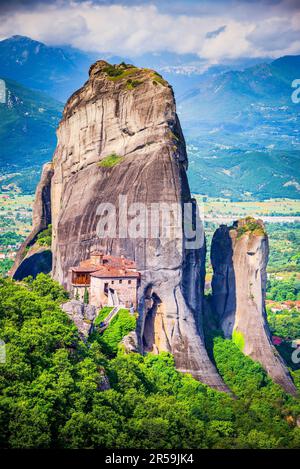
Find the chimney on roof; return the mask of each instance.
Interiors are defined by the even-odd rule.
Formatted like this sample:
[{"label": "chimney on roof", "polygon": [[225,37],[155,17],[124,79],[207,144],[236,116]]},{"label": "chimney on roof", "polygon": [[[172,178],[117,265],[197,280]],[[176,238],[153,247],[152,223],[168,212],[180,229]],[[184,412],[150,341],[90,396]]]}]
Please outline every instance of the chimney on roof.
[{"label": "chimney on roof", "polygon": [[91,262],[95,265],[103,265],[103,256],[104,256],[102,252],[98,251],[93,251],[90,256],[90,258]]}]

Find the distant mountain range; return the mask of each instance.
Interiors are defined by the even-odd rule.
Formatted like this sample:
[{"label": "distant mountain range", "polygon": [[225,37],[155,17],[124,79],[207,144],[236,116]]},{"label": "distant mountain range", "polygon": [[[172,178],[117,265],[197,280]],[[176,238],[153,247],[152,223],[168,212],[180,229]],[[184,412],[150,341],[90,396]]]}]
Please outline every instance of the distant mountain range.
[{"label": "distant mountain range", "polygon": [[[147,53],[135,58],[117,56],[105,53],[87,53],[71,47],[51,47],[27,37],[17,35],[0,41],[0,77],[6,77],[18,81],[25,86],[47,93],[60,101],[65,102],[74,91],[83,85],[88,78],[88,71],[91,64],[100,59],[104,59],[111,63],[119,63],[123,61],[133,63],[137,66],[152,68],[161,72],[174,88],[177,97],[198,85],[205,76],[231,69],[229,65],[219,65],[212,67],[206,72],[204,63],[195,54],[177,54],[169,52],[161,53]],[[244,59],[231,64],[234,68],[240,69],[245,66],[253,64],[253,59]],[[261,60],[257,59],[256,63]]]},{"label": "distant mountain range", "polygon": [[89,67],[91,63],[95,60],[94,56],[82,53],[75,49],[69,48],[65,50],[61,48],[47,46],[44,44],[26,37],[20,36],[14,36],[0,42],[0,77],[9,78],[17,81],[29,88],[35,89],[48,94],[61,101],[65,101],[70,94],[81,86],[87,80]]},{"label": "distant mountain range", "polygon": [[62,108],[62,104],[50,97],[39,92],[28,89],[13,81],[5,79],[1,84],[2,96],[5,102],[0,103],[0,163],[1,161],[0,174],[5,173],[6,177],[0,183],[7,185],[11,182],[17,183],[21,188],[27,192],[33,192],[39,177],[42,164],[51,159],[53,151],[56,145],[56,129],[60,119]]},{"label": "distant mountain range", "polygon": [[[16,97],[12,109],[0,103],[1,172],[11,170],[16,162],[18,167],[38,167],[41,163],[50,159],[55,147],[55,129],[63,106],[58,101],[64,102],[68,96],[86,81],[90,64],[101,57],[115,64],[123,60],[142,66],[158,68],[174,87],[179,115],[188,146],[190,166],[189,173],[190,184],[193,192],[213,196],[224,196],[236,199],[279,197],[300,197],[300,134],[300,104],[293,103],[291,99],[292,90],[291,83],[296,78],[300,78],[300,56],[283,57],[269,63],[263,63],[258,59],[256,64],[241,70],[228,70],[228,64],[215,66],[203,73],[200,61],[191,56],[182,58],[168,53],[158,56],[149,54],[134,61],[129,58],[85,53],[69,47],[51,47],[22,36],[15,36],[0,42],[0,78],[5,79],[12,96]],[[27,190],[36,184],[34,172]],[[253,62],[246,60],[237,67]],[[38,93],[29,89],[40,91],[49,95]],[[46,111],[39,112],[40,107]]]},{"label": "distant mountain range", "polygon": [[250,195],[260,198],[289,196],[300,197],[300,105],[292,102],[291,95],[294,90],[291,86],[293,80],[300,76],[300,56],[291,56],[278,59],[269,64],[262,64],[239,71],[230,71],[206,78],[199,87],[192,89],[179,99],[178,110],[189,146],[190,178],[192,189],[197,192],[211,195],[212,189],[216,193],[235,198],[246,198]]}]

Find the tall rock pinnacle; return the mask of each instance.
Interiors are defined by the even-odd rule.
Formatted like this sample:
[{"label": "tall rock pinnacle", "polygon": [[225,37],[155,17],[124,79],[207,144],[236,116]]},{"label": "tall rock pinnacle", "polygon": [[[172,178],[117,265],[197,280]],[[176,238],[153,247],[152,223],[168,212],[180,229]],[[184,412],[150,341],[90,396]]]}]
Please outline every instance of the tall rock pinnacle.
[{"label": "tall rock pinnacle", "polygon": [[51,222],[51,181],[53,174],[53,167],[52,163],[46,163],[43,168],[40,181],[36,190],[33,209],[32,230],[29,235],[18,250],[14,264],[9,273],[13,277],[18,280],[30,275],[35,275],[40,272],[50,273],[51,269],[52,260],[50,251],[39,250],[40,252],[33,251],[28,248],[33,247],[39,233],[48,227]]},{"label": "tall rock pinnacle", "polygon": [[226,338],[237,338],[245,354],[261,364],[273,380],[291,394],[296,394],[296,390],[285,364],[272,344],[269,329],[266,318],[265,305],[266,278],[266,267],[268,259],[268,238],[262,221],[248,217],[235,223],[231,228],[224,225],[217,229],[213,237],[211,251],[211,260],[214,272],[212,281],[213,299],[213,307],[219,318],[222,329]]},{"label": "tall rock pinnacle", "polygon": [[[184,204],[190,202],[192,209],[192,224],[198,221],[195,204],[191,197],[186,174],[187,158],[184,139],[176,112],[173,91],[167,82],[154,71],[123,64],[114,67],[103,61],[97,61],[90,69],[89,79],[84,86],[72,95],[65,106],[63,117],[57,132],[58,142],[53,161],[53,175],[51,183],[51,193],[53,277],[66,287],[70,287],[68,275],[69,268],[88,258],[93,250],[101,250],[112,255],[123,255],[135,260],[141,275],[141,285],[139,289],[139,310],[138,333],[140,351],[168,351],[173,354],[178,369],[219,390],[228,390],[208,356],[205,348],[202,327],[202,303],[205,256],[205,240],[202,225],[198,223],[198,245],[192,249],[186,248],[182,224],[177,225],[172,216],[169,222],[170,236],[164,237],[160,231],[158,236],[134,237],[117,235],[109,237],[99,237],[98,228],[101,216],[98,211],[100,204],[112,204],[118,217],[125,208],[119,206],[119,195],[125,196],[128,207],[135,203],[144,204],[150,214],[153,204],[179,205],[182,213]],[[133,216],[128,212],[117,227],[122,229]]]}]

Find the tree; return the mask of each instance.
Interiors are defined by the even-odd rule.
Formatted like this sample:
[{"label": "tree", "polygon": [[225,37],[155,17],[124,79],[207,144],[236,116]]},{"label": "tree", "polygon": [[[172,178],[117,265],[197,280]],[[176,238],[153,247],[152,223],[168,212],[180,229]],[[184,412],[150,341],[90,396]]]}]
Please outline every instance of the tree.
[{"label": "tree", "polygon": [[66,301],[69,297],[68,292],[57,282],[52,279],[48,274],[41,273],[34,279],[30,276],[23,280],[28,284],[30,290],[39,294],[44,297],[48,297],[52,300],[61,302]]},{"label": "tree", "polygon": [[85,287],[83,300],[85,304],[88,304],[89,302],[89,293],[87,288]]}]

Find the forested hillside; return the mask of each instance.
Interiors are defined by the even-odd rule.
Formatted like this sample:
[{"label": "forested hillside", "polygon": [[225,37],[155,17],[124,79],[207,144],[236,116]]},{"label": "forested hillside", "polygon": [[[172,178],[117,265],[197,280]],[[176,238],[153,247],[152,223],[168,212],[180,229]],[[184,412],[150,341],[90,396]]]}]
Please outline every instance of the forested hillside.
[{"label": "forested hillside", "polygon": [[[81,341],[75,326],[58,306],[68,298],[62,287],[43,274],[19,284],[5,278],[0,281],[0,336],[6,343],[6,364],[1,364],[0,439],[2,448],[48,448],[52,447],[79,448],[286,448],[300,447],[300,430],[295,423],[300,414],[300,404],[271,382],[259,365],[244,356],[233,342],[216,337],[213,352],[218,369],[237,398],[214,391],[190,377],[175,371],[173,357],[167,354],[141,356],[134,353],[126,353],[120,345],[118,351],[107,347],[110,336],[114,344],[116,334],[113,330],[108,336],[104,347],[96,332],[87,344]],[[300,373],[295,371],[294,377],[300,384]],[[110,386],[108,390],[105,375],[109,378]],[[114,326],[121,331],[121,324]]]}]

